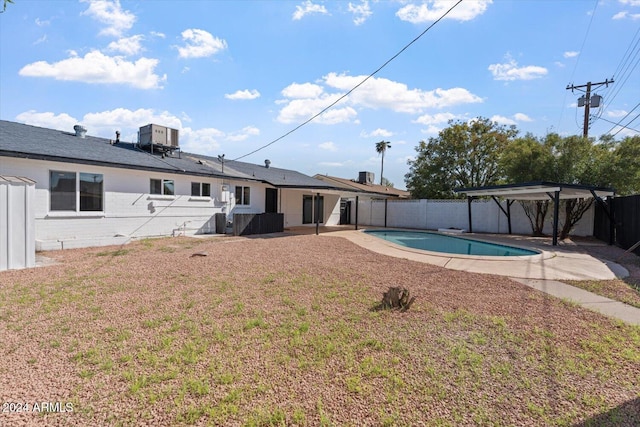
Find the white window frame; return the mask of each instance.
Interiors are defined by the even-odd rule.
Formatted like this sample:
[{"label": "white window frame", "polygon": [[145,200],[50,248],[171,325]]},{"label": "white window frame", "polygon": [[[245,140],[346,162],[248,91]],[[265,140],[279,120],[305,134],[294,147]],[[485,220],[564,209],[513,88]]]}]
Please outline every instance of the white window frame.
[{"label": "white window frame", "polygon": [[[48,193],[49,191],[48,206],[48,216],[66,216],[70,215],[75,216],[104,216],[105,208],[104,174],[100,173],[83,172],[63,170],[50,169],[49,174]],[[51,178],[53,173],[57,173],[74,174],[75,185],[74,196],[75,196],[74,203],[75,207],[72,209],[52,209],[52,199],[53,195],[52,188],[52,182]],[[100,196],[101,202],[101,210],[82,210],[81,201],[82,196],[81,191],[81,175],[93,175],[101,177],[102,183]]]},{"label": "white window frame", "polygon": [[[249,207],[251,204],[251,187],[247,186],[235,186],[235,196],[236,206],[240,206]],[[248,204],[245,200],[245,190],[248,191],[248,200],[249,198]],[[239,195],[238,193],[238,189],[240,189]]]}]

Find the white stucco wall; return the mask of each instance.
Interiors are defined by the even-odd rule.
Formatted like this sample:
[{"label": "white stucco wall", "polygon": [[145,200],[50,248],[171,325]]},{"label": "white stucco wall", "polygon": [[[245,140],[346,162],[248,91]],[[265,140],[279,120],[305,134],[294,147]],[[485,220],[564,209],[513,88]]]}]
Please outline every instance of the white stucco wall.
[{"label": "white stucco wall", "polygon": [[[316,224],[303,224],[302,208],[303,204],[303,196],[317,195],[316,193],[309,190],[289,189],[281,189],[279,204],[280,212],[284,213],[284,227],[309,226],[313,226]],[[322,225],[327,226],[338,225],[340,214],[340,196],[336,194],[328,194],[320,192],[324,199],[324,221]]]},{"label": "white stucco wall", "polygon": [[[34,209],[36,249],[43,250],[105,245],[123,243],[132,238],[215,232],[214,214],[231,210],[235,200],[233,194],[235,183],[228,184],[231,190],[228,204],[222,202],[222,180],[205,177],[101,167],[87,165],[20,159],[0,158],[0,173],[7,175],[21,175],[36,181]],[[49,170],[103,174],[104,183],[104,199],[103,212],[66,212],[49,210]],[[149,190],[151,178],[158,179],[173,179],[175,186],[175,196],[150,195]],[[206,182],[211,184],[211,198],[191,197],[191,182]],[[259,191],[254,192],[252,187],[252,204],[260,203]],[[253,186],[254,183],[241,182],[241,185]]]}]

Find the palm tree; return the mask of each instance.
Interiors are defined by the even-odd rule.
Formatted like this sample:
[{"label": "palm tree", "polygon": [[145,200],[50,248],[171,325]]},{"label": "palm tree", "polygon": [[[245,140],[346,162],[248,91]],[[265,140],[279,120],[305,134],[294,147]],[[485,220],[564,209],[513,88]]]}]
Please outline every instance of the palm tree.
[{"label": "palm tree", "polygon": [[386,141],[379,141],[381,142],[377,142],[375,147],[377,153],[382,155],[380,183],[380,185],[383,185],[383,177],[384,161],[384,157],[385,153],[388,148],[392,148],[390,142]]}]

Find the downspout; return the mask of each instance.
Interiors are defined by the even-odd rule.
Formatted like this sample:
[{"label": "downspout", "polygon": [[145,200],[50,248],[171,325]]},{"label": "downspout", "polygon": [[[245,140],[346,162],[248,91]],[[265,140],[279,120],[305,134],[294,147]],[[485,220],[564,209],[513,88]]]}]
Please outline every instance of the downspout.
[{"label": "downspout", "polygon": [[358,211],[359,201],[359,197],[360,196],[356,195],[355,204],[355,230],[358,230]]}]

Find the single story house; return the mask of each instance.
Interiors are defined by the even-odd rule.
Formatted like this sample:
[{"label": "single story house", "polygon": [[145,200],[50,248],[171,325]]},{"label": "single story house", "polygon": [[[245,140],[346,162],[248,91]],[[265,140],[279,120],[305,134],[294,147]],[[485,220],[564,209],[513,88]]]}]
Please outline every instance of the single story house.
[{"label": "single story house", "polygon": [[82,126],[76,125],[73,133],[0,120],[0,176],[23,177],[35,183],[34,200],[29,212],[34,218],[36,251],[125,243],[128,239],[181,234],[201,234],[223,232],[216,225],[216,214],[224,214],[227,220],[233,221],[234,213],[279,213],[283,215],[284,227],[322,224],[327,226],[340,224],[341,197],[352,197],[357,191],[319,180],[293,170],[271,167],[268,160],[260,165],[182,152],[179,147],[178,131],[157,125],[140,127],[139,143],[120,142],[118,131],[114,140],[90,136]]}]

